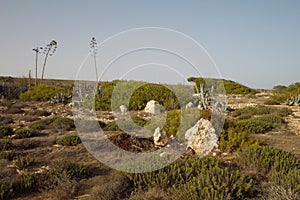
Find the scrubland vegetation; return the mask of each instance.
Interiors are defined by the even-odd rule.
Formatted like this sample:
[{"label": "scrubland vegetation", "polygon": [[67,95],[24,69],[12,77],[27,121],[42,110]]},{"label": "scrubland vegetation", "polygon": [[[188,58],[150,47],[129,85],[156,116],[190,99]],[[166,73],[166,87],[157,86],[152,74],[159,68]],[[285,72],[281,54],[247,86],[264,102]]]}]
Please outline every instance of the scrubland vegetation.
[{"label": "scrubland vegetation", "polygon": [[[289,95],[299,94],[299,83],[286,87],[275,87],[271,99],[263,105],[252,106],[236,109],[232,112],[227,113],[225,123],[218,144],[218,151],[208,156],[201,158],[191,153],[181,157],[174,163],[162,169],[153,172],[136,174],[118,172],[103,165],[93,158],[86,150],[76,132],[74,121],[71,119],[71,108],[62,104],[52,104],[45,102],[62,92],[67,95],[71,94],[72,83],[68,82],[43,80],[45,85],[40,85],[27,91],[26,81],[18,79],[14,85],[14,79],[4,79],[4,83],[0,89],[1,94],[4,98],[0,102],[0,199],[34,199],[41,195],[43,199],[73,199],[81,195],[83,199],[101,199],[105,200],[124,199],[134,200],[143,199],[159,199],[164,200],[175,199],[271,199],[300,199],[300,162],[299,157],[291,153],[265,144],[255,139],[256,134],[267,134],[271,131],[282,130],[287,124],[286,118],[294,114],[290,108],[272,105],[284,102]],[[169,88],[147,83],[137,90],[130,99],[130,110],[134,110],[132,117],[134,123],[144,128],[150,124],[149,118],[144,118],[136,114],[145,107],[147,101],[153,98],[165,107],[166,122],[162,128],[169,136],[174,135],[182,138],[185,130],[192,126],[200,118],[210,119],[211,113],[207,110],[192,109],[184,112],[180,110],[179,102]],[[96,110],[100,112],[109,111],[111,105],[110,96],[117,81],[100,83],[102,91],[96,95]],[[257,91],[230,81],[224,81],[226,93],[231,94],[254,95]],[[108,122],[98,121],[106,134],[119,134],[123,132],[115,121]],[[191,101],[180,85],[178,89],[179,98],[185,103]],[[183,114],[186,120],[184,126],[178,127]],[[125,121],[121,125],[130,131],[131,125]],[[201,83],[201,79],[192,78],[188,80]],[[149,129],[154,130],[157,126],[153,124]],[[89,120],[84,123],[88,127]],[[128,82],[128,87],[134,83]],[[18,92],[12,89],[18,87]],[[120,95],[120,102],[124,101]],[[85,103],[88,107],[88,98]],[[70,113],[68,115],[59,112]],[[117,145],[118,141],[112,141]]]}]

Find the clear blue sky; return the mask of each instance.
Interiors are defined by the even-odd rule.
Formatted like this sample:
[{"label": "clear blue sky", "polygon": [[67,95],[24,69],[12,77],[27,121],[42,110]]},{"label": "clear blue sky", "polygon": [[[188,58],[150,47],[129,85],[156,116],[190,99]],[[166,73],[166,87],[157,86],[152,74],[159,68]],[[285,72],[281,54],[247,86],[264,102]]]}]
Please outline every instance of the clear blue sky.
[{"label": "clear blue sky", "polygon": [[119,1],[109,0],[105,1],[77,0],[55,0],[51,1],[35,0],[1,0],[0,9],[0,25],[1,29],[0,46],[0,75],[27,76],[28,70],[32,69],[34,74],[34,53],[31,49],[38,45],[43,47],[54,38],[58,43],[57,52],[49,59],[45,74],[46,78],[59,78],[74,79],[78,68],[83,60],[89,52],[89,41],[93,35],[100,42],[112,35],[128,29],[153,26],[173,29],[188,35],[204,46],[219,67],[222,77],[236,81],[254,88],[271,88],[275,85],[281,84],[285,85],[300,81],[300,1],[267,0],[247,1],[211,1],[141,0],[133,1],[129,0]]}]

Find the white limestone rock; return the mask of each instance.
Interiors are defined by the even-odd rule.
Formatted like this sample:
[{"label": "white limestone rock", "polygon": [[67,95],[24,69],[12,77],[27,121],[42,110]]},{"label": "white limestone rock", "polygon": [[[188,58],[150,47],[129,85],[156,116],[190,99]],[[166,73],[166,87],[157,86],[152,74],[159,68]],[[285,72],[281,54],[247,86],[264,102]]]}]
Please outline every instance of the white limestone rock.
[{"label": "white limestone rock", "polygon": [[193,127],[187,130],[185,134],[185,138],[187,141],[187,148],[191,148],[192,149],[200,156],[204,156],[208,154],[213,149],[216,144],[218,140],[218,135],[212,125],[210,121],[205,119],[200,119]]}]

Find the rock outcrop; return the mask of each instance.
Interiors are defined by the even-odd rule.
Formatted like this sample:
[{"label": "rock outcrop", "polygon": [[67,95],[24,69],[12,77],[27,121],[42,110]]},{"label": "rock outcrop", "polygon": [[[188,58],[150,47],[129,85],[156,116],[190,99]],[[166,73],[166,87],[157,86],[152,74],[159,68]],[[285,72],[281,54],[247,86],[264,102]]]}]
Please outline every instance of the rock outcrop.
[{"label": "rock outcrop", "polygon": [[193,127],[187,130],[185,134],[185,138],[187,141],[187,148],[190,148],[194,150],[198,155],[203,156],[207,155],[214,147],[217,143],[218,139],[218,135],[209,120],[201,119],[193,126]]},{"label": "rock outcrop", "polygon": [[128,111],[128,107],[124,105],[121,105],[120,107],[121,115],[126,115]]},{"label": "rock outcrop", "polygon": [[166,132],[160,129],[160,127],[157,127],[155,130],[153,135],[154,143],[157,146],[163,146],[167,143],[167,139]]},{"label": "rock outcrop", "polygon": [[151,101],[147,102],[145,109],[145,113],[146,112],[150,114],[157,115],[155,114],[160,114],[161,112],[161,106],[158,102],[154,100],[149,100]]}]

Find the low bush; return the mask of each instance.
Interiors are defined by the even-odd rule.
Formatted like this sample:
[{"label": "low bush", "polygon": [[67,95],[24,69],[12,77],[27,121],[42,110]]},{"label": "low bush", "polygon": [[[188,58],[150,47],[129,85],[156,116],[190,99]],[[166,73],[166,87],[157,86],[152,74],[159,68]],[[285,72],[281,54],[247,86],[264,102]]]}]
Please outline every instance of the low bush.
[{"label": "low bush", "polygon": [[252,191],[254,187],[254,182],[251,178],[241,175],[239,171],[231,170],[226,167],[222,167],[218,160],[207,157],[201,158],[197,157],[191,157],[184,161],[174,163],[162,169],[153,172],[137,174],[126,174],[132,180],[135,187],[146,188],[161,188],[168,191],[171,198],[172,199],[240,199],[247,196],[249,197],[252,195]]},{"label": "low bush", "polygon": [[258,106],[250,107],[246,107],[239,109],[235,110],[232,114],[233,117],[237,117],[240,119],[244,117],[245,116],[249,116],[245,118],[249,118],[255,116],[263,115],[274,114],[284,117],[289,115],[292,114],[292,110],[287,108],[279,108],[264,106],[260,106],[260,105]]},{"label": "low bush", "polygon": [[12,118],[10,117],[4,116],[0,116],[0,125],[5,125],[10,124],[14,122]]},{"label": "low bush", "polygon": [[76,146],[76,145],[81,143],[81,141],[80,137],[76,134],[66,134],[66,135],[59,137],[56,141],[57,144],[64,146]]},{"label": "low bush", "polygon": [[56,86],[46,85],[42,84],[32,88],[32,89],[20,94],[19,98],[24,101],[47,101],[51,100],[51,98],[58,95],[63,92],[64,93],[68,95],[72,94],[71,93],[71,91],[63,89],[63,88]]},{"label": "low bush", "polygon": [[102,184],[94,186],[92,189],[91,194],[90,200],[120,200],[129,195],[131,191],[131,184],[129,180],[126,176],[116,176],[118,177],[114,177],[110,180],[108,180]]},{"label": "low bush", "polygon": [[268,146],[250,146],[250,147],[242,149],[235,161],[239,167],[240,166],[243,169],[265,175],[268,173],[278,172],[287,173],[291,170],[296,169],[299,171],[300,164],[299,160],[290,153]]},{"label": "low bush", "polygon": [[263,104],[268,105],[280,105],[280,101],[273,99],[269,99],[263,102],[265,103]]},{"label": "low bush", "polygon": [[51,172],[51,175],[54,176],[65,173],[70,178],[75,180],[79,180],[84,178],[87,177],[87,167],[83,164],[79,163],[75,161],[67,160],[59,160],[53,164]]},{"label": "low bush", "polygon": [[38,130],[36,131],[47,129],[52,129],[58,131],[68,131],[74,129],[75,127],[74,121],[71,119],[63,117],[51,117],[49,118],[43,119],[33,123],[29,125],[29,128],[33,130]]},{"label": "low bush", "polygon": [[11,183],[1,182],[0,183],[0,200],[5,200],[11,198],[13,195],[13,185]]},{"label": "low bush", "polygon": [[45,110],[31,110],[26,114],[34,116],[47,116],[51,115],[51,113]]},{"label": "low bush", "polygon": [[220,136],[220,144],[219,142],[220,149],[221,151],[232,152],[238,150],[242,150],[240,149],[245,148],[252,145],[257,145],[257,141],[247,132],[238,132],[234,129],[231,128],[227,130],[223,130]]},{"label": "low bush", "polygon": [[23,170],[27,168],[29,166],[34,162],[34,157],[30,154],[26,155],[17,155],[13,161],[14,167],[19,170]]},{"label": "low bush", "polygon": [[31,129],[25,128],[22,128],[15,130],[14,134],[14,138],[18,139],[27,138],[28,138],[32,137],[37,136],[37,132]]},{"label": "low bush", "polygon": [[10,150],[14,147],[13,146],[11,139],[0,139],[0,151],[3,151]]},{"label": "low bush", "polygon": [[0,126],[0,139],[6,136],[9,136],[13,134],[13,129],[11,127],[7,126]]},{"label": "low bush", "polygon": [[56,117],[52,123],[50,124],[53,126],[57,129],[67,131],[71,130],[75,128],[74,120],[68,118],[60,117]]},{"label": "low bush", "polygon": [[267,114],[269,115],[264,115],[257,117],[239,121],[237,122],[237,126],[238,130],[243,131],[245,131],[251,133],[264,133],[278,127],[283,124],[283,119],[279,115],[271,114]]}]

